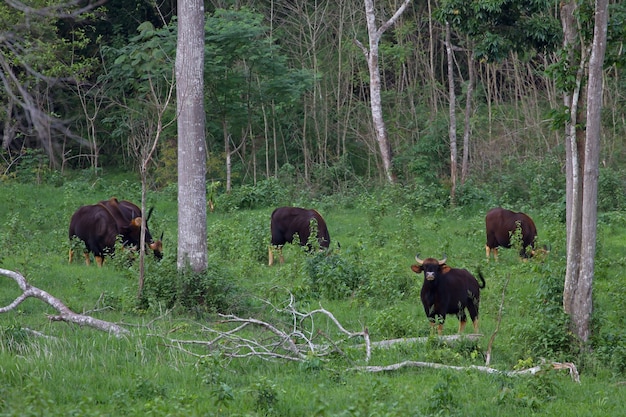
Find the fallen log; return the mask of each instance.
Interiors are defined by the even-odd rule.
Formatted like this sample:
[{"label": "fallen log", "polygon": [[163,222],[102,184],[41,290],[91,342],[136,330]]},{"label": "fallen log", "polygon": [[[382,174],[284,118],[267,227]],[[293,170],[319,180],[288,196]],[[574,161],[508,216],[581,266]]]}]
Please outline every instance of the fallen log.
[{"label": "fallen log", "polygon": [[521,370],[508,371],[504,371],[486,366],[471,365],[466,367],[460,366],[447,365],[438,363],[415,361],[403,361],[403,362],[382,366],[360,366],[347,369],[352,371],[381,372],[393,371],[408,367],[421,367],[437,369],[447,369],[461,371],[474,370],[491,374],[500,374],[508,376],[512,376],[529,374],[533,375],[551,369],[555,370],[568,369],[571,377],[575,382],[580,383],[580,378],[576,366],[572,363],[566,363],[552,362]]},{"label": "fallen log", "polygon": [[129,332],[128,330],[116,324],[73,312],[60,300],[45,291],[31,285],[27,281],[24,276],[16,272],[4,269],[0,269],[0,274],[14,280],[18,285],[22,292],[15,300],[5,307],[0,307],[0,313],[5,313],[14,309],[27,299],[31,297],[39,299],[50,305],[60,313],[57,315],[48,315],[48,319],[52,321],[62,321],[70,323],[74,323],[83,326],[87,326],[110,333],[118,337]]}]

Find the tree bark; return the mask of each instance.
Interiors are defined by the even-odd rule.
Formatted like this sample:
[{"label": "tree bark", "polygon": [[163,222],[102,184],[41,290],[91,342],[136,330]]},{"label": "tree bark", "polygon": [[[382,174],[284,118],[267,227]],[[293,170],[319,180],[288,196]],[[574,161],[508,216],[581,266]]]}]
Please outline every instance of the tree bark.
[{"label": "tree bark", "polygon": [[469,77],[466,94],[466,101],[464,117],[463,153],[462,157],[461,180],[461,184],[464,184],[469,175],[469,158],[471,130],[472,100],[475,81],[475,67],[471,51],[467,51],[468,59],[468,69]]},{"label": "tree bark", "polygon": [[455,204],[455,199],[457,172],[457,146],[456,123],[456,100],[454,74],[454,54],[451,42],[451,29],[449,23],[446,21],[446,38],[445,43],[447,62],[447,68],[449,95],[449,120],[450,174],[451,187],[450,194],[450,203],[453,207]]},{"label": "tree bark", "polygon": [[587,122],[585,140],[585,151],[583,189],[582,218],[582,236],[581,267],[578,285],[575,292],[572,315],[573,327],[574,332],[582,341],[587,342],[590,337],[590,324],[593,307],[592,298],[592,287],[594,276],[594,262],[596,246],[597,228],[597,204],[601,124],[601,114],[603,94],[603,67],[606,48],[608,13],[608,0],[596,0],[593,44],[589,64],[589,72],[587,100]]},{"label": "tree bark", "polygon": [[[576,138],[575,125],[571,120],[566,139],[570,159],[567,168],[572,177],[568,179],[568,195],[567,199],[568,221],[568,246],[566,279],[564,289],[564,307],[572,321],[572,330],[582,343],[587,342],[591,335],[590,323],[593,306],[592,299],[592,287],[594,275],[594,263],[597,229],[597,200],[599,157],[600,150],[603,68],[606,47],[608,12],[608,0],[596,0],[595,11],[594,34],[590,60],[588,66],[589,72],[586,99],[586,128],[584,140],[583,166],[578,165],[576,157],[580,146]],[[574,3],[562,6],[563,23],[566,40],[572,40],[575,33],[575,21],[573,17]],[[584,66],[585,58],[582,53],[579,77]]]},{"label": "tree bark", "polygon": [[584,49],[576,45],[578,34],[576,19],[574,15],[577,3],[573,1],[569,3],[564,3],[561,8],[561,17],[564,34],[564,47],[568,52],[568,66],[578,65],[575,87],[573,91],[566,91],[563,96],[564,106],[569,109],[569,119],[565,125],[566,163],[566,195],[567,261],[563,300],[564,311],[568,314],[572,313],[573,301],[580,270],[581,232],[582,186],[581,155],[585,151],[581,148],[582,138],[578,137],[577,125],[579,121],[579,106],[584,68],[585,57],[581,55],[579,63],[575,62],[576,48],[582,53]]},{"label": "tree bark", "polygon": [[379,45],[380,39],[383,34],[389,27],[395,23],[402,14],[411,0],[404,0],[402,4],[391,18],[381,26],[377,28],[374,4],[374,0],[365,0],[365,7],[369,41],[369,49],[364,47],[357,39],[357,44],[362,50],[367,60],[370,79],[370,103],[374,128],[383,166],[384,176],[389,183],[395,183],[396,179],[392,167],[392,150],[388,138],[382,110],[381,85],[380,69],[378,60],[379,54]]},{"label": "tree bark", "polygon": [[180,0],[177,5],[178,19],[178,32],[176,64],[178,130],[178,244],[177,265],[179,270],[189,267],[194,271],[199,272],[206,270],[208,262],[207,257],[206,196],[206,156],[203,81],[204,57],[204,3],[200,0]]}]

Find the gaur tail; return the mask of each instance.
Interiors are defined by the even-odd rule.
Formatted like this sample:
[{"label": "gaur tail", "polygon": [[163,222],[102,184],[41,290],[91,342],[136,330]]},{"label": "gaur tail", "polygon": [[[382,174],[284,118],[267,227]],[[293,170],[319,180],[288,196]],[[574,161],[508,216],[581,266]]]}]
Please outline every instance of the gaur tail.
[{"label": "gaur tail", "polygon": [[478,269],[478,276],[482,284],[479,283],[479,288],[484,289],[486,285],[484,277],[479,267]]}]

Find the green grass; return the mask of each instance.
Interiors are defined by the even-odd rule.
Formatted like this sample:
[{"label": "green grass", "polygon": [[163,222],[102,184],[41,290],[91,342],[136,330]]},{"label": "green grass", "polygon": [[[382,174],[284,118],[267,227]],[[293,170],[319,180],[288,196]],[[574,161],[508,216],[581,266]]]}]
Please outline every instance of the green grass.
[{"label": "green grass", "polygon": [[[74,311],[117,323],[130,330],[130,335],[119,338],[88,328],[47,320],[54,309],[31,298],[12,311],[0,315],[0,416],[134,415],[403,416],[457,415],[518,416],[594,416],[619,415],[626,396],[626,327],[621,319],[625,279],[626,214],[608,213],[601,216],[594,288],[594,341],[592,352],[580,352],[566,333],[558,309],[564,276],[564,225],[550,211],[528,211],[537,223],[541,241],[552,245],[548,259],[521,262],[514,250],[501,250],[499,261],[486,262],[484,247],[484,211],[451,210],[426,213],[412,210],[398,201],[381,201],[365,196],[346,207],[325,202],[323,214],[328,222],[334,249],[339,241],[342,248],[329,258],[307,256],[296,246],[285,246],[285,264],[267,268],[270,208],[209,213],[207,222],[210,270],[203,283],[212,287],[203,297],[224,297],[219,301],[241,316],[261,318],[289,327],[290,317],[272,311],[261,299],[283,307],[293,293],[300,312],[322,307],[332,312],[347,330],[358,332],[367,327],[373,340],[397,337],[429,336],[430,329],[418,296],[422,278],[409,270],[417,252],[422,257],[448,257],[449,265],[483,272],[488,286],[481,294],[481,341],[449,345],[444,343],[409,344],[374,350],[369,364],[358,339],[340,344],[340,353],[300,362],[226,358],[226,348],[180,347],[171,340],[210,340],[209,328],[224,328],[212,310],[192,305],[167,310],[162,291],[173,291],[181,278],[175,273],[176,223],[176,196],[170,191],[151,193],[149,200],[156,207],[150,225],[154,236],[164,232],[165,257],[161,263],[147,261],[147,304],[136,303],[137,269],[118,260],[106,260],[104,268],[86,267],[81,258],[68,265],[68,221],[75,208],[114,196],[139,202],[137,183],[117,175],[96,180],[67,180],[62,187],[0,183],[4,198],[0,202],[0,267],[21,272],[31,284],[59,298]],[[492,352],[492,367],[505,371],[540,363],[541,359],[575,362],[581,374],[581,384],[574,383],[565,371],[547,371],[535,376],[509,377],[470,371],[462,372],[417,368],[381,373],[351,371],[355,366],[384,365],[410,360],[462,366],[483,365],[489,339],[498,326],[498,313],[505,288],[504,308]],[[333,323],[320,317],[315,320],[316,341],[341,338]],[[20,293],[12,280],[0,278],[0,307],[9,303]],[[444,333],[456,334],[458,319],[449,316]],[[345,293],[346,280],[356,286]],[[262,337],[258,332],[250,331],[248,337]]]}]

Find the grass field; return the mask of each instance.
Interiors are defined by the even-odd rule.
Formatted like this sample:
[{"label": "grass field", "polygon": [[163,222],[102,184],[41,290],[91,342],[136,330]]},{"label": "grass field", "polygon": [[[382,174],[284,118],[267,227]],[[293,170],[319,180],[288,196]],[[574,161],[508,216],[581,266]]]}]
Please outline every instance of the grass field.
[{"label": "grass field", "polygon": [[[131,332],[120,338],[89,328],[47,320],[56,311],[39,300],[29,299],[12,311],[0,314],[0,416],[180,416],[463,416],[622,416],[626,393],[626,327],[621,319],[625,293],[626,213],[601,213],[594,290],[594,335],[591,347],[582,351],[571,337],[559,305],[564,276],[565,230],[558,214],[542,208],[519,207],[536,219],[540,242],[552,246],[548,258],[521,262],[514,250],[500,250],[499,262],[486,261],[484,247],[484,213],[490,208],[415,210],[401,202],[380,200],[365,195],[348,203],[343,199],[295,203],[318,208],[326,218],[333,241],[332,256],[307,256],[296,246],[285,247],[286,264],[267,267],[270,207],[209,213],[208,220],[209,272],[203,277],[182,277],[176,273],[176,195],[172,190],[149,194],[149,206],[156,206],[150,226],[153,235],[164,233],[165,258],[159,263],[147,260],[146,297],[141,303],[137,299],[137,266],[118,256],[101,268],[85,266],[81,258],[68,265],[68,223],[75,208],[114,196],[139,202],[139,186],[123,177],[67,181],[61,186],[0,183],[0,268],[18,271],[33,285],[61,299],[71,310],[119,324]],[[449,265],[483,272],[488,286],[481,292],[480,331],[483,336],[476,342],[444,343],[433,336],[425,343],[407,343],[373,351],[367,363],[362,338],[345,338],[325,315],[299,322],[318,343],[333,346],[328,356],[307,355],[303,360],[261,360],[258,355],[230,358],[234,341],[191,345],[181,342],[214,340],[216,330],[231,330],[233,326],[220,322],[215,309],[244,318],[255,318],[289,330],[299,320],[271,306],[286,308],[293,294],[293,306],[302,313],[324,307],[349,331],[357,333],[367,328],[373,341],[404,337],[431,336],[419,296],[422,279],[409,269],[417,252],[422,257],[448,257]],[[574,362],[580,373],[580,383],[574,382],[566,371],[545,370],[534,376],[508,376],[469,370],[412,368],[376,373],[353,370],[366,365],[388,365],[411,360],[466,367],[484,365],[489,341],[499,324],[492,346],[492,367],[505,372],[531,367],[546,361]],[[20,292],[13,280],[0,278],[0,308],[9,304]],[[249,329],[242,336],[258,341],[270,338],[267,331]],[[456,334],[459,320],[449,316],[444,334]]]}]

